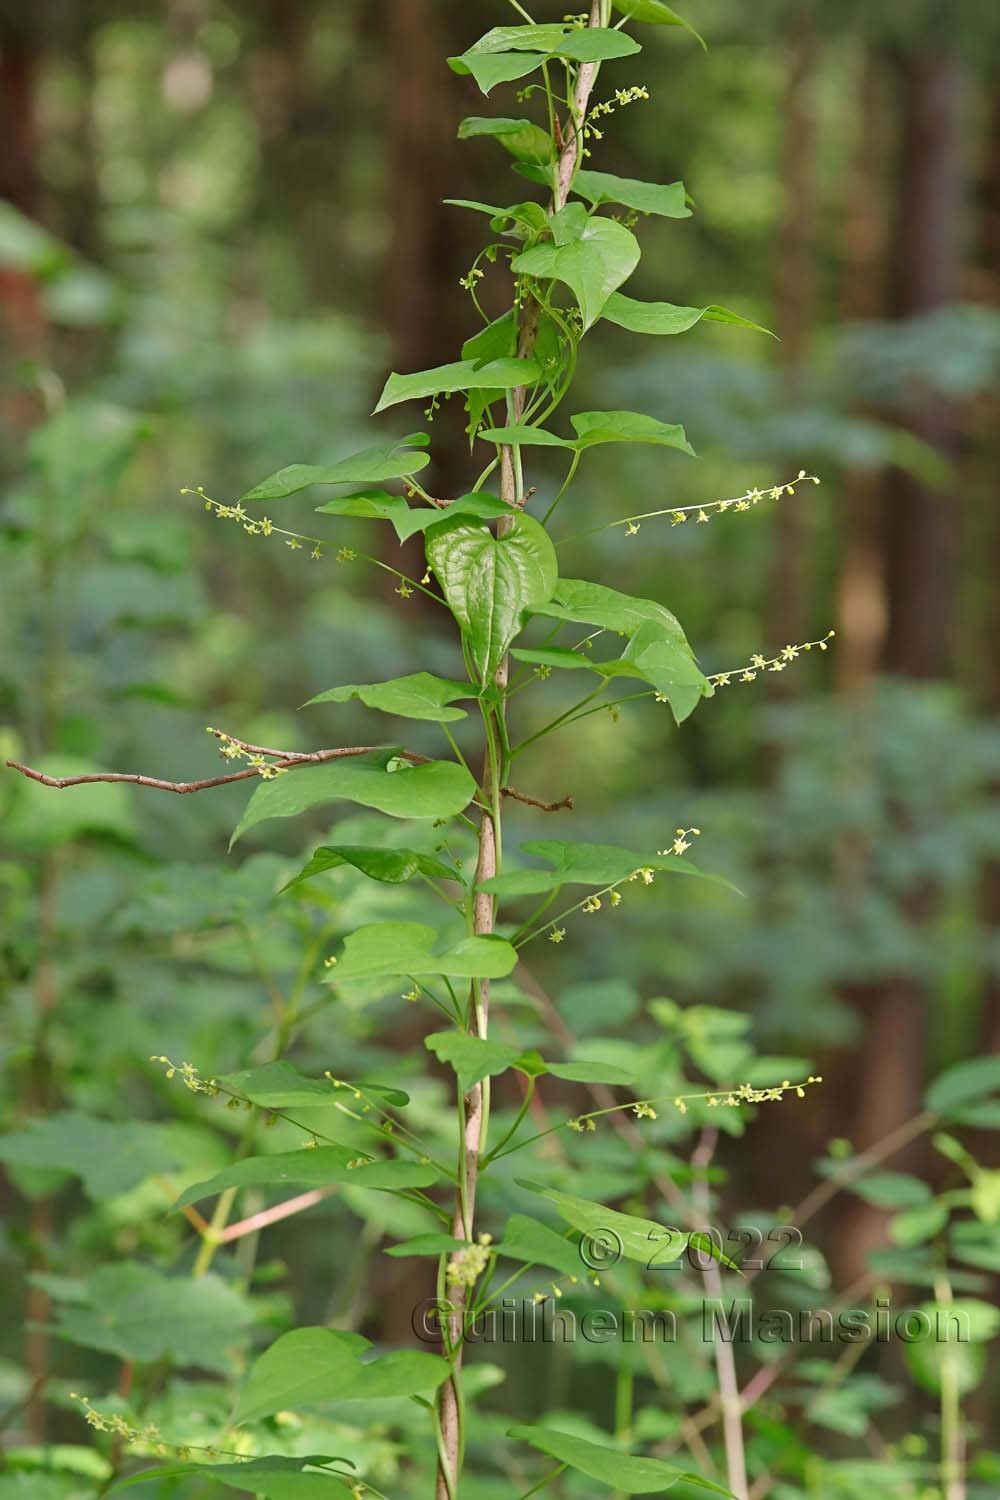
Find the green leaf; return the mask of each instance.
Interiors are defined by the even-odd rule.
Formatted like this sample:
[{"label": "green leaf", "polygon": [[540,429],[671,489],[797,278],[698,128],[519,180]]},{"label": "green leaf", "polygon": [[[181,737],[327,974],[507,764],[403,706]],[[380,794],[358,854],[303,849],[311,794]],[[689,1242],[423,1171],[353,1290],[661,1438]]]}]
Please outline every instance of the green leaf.
[{"label": "green leaf", "polygon": [[319,466],[296,464],[281,469],[244,494],[241,501],[263,501],[286,497],[314,484],[376,484],[389,479],[408,476],[420,471],[430,462],[429,454],[417,450],[429,445],[429,435],[417,433],[367,448],[333,465]]},{"label": "green leaf", "polygon": [[[219,1082],[230,1092],[266,1108],[280,1109],[329,1103],[336,1099],[336,1087],[328,1078],[316,1079],[303,1074],[291,1064],[283,1060],[277,1060],[245,1070],[222,1076]],[[389,1105],[399,1108],[409,1103],[409,1097],[403,1090],[365,1082],[345,1084],[347,1088],[356,1087],[380,1097]]]},{"label": "green leaf", "polygon": [[252,1365],[237,1407],[236,1423],[256,1421],[282,1410],[294,1410],[330,1401],[393,1398],[432,1394],[448,1375],[448,1362],[435,1355],[412,1351],[393,1352],[366,1361],[361,1358],[373,1349],[369,1341],[354,1332],[307,1326],[280,1336]]},{"label": "green leaf", "polygon": [[485,1077],[502,1073],[515,1064],[520,1056],[520,1048],[491,1040],[485,1039],[455,1030],[430,1034],[424,1038],[425,1046],[443,1062],[453,1067],[463,1092],[467,1092]]},{"label": "green leaf", "polygon": [[[500,358],[514,357],[516,353],[517,335],[517,325],[512,309],[481,329],[463,343],[461,350],[463,360],[472,360],[479,363],[489,363]],[[484,207],[492,214],[503,214],[503,210]]]},{"label": "green leaf", "polygon": [[692,216],[683,182],[665,185],[654,184],[581,168],[573,182],[573,190],[596,206],[606,202],[614,202],[643,213],[678,219]]},{"label": "green leaf", "polygon": [[116,1484],[114,1490],[148,1482],[196,1477],[260,1497],[264,1500],[330,1500],[331,1494],[343,1489],[343,1479],[351,1477],[342,1470],[320,1470],[319,1466],[338,1463],[353,1466],[350,1460],[324,1456],[299,1457],[269,1456],[235,1463],[215,1464],[183,1463],[164,1465],[144,1470]]},{"label": "green leaf", "polygon": [[635,1074],[605,1062],[579,1059],[570,1062],[560,1063],[547,1063],[545,1070],[549,1075],[568,1081],[584,1083],[600,1083],[618,1086],[629,1086],[635,1082]]},{"label": "green leaf", "polygon": [[573,670],[586,669],[608,679],[620,676],[642,678],[642,673],[634,664],[619,658],[608,661],[592,660],[584,650],[574,650],[566,648],[549,647],[536,649],[526,648],[513,648],[510,654],[514,659],[530,664]]},{"label": "green leaf", "polygon": [[639,853],[614,846],[546,840],[525,842],[522,852],[546,860],[550,868],[509,871],[481,882],[478,888],[505,898],[548,892],[567,884],[580,884],[603,888],[624,881],[641,869],[662,871],[709,880],[733,890],[726,881],[702,871],[682,857],[667,853]]},{"label": "green leaf", "polygon": [[654,623],[665,638],[687,646],[686,637],[676,617],[664,606],[654,601],[627,595],[602,585],[583,580],[559,578],[551,602],[532,609],[532,613],[576,623],[587,623],[631,637],[646,623]]},{"label": "green leaf", "polygon": [[686,641],[682,644],[673,638],[666,637],[656,623],[648,622],[638,629],[623,653],[624,657],[634,663],[646,681],[669,703],[675,720],[678,725],[688,717],[702,698],[712,696],[714,690],[695,662]]},{"label": "green leaf", "polygon": [[212,1273],[197,1278],[164,1276],[148,1267],[128,1261],[103,1266],[86,1279],[82,1298],[56,1306],[55,1332],[74,1343],[145,1364],[165,1359],[184,1365],[221,1371],[228,1367],[230,1347],[241,1342],[253,1316],[243,1296]]},{"label": "green leaf", "polygon": [[598,319],[611,295],[631,274],[640,259],[639,245],[632,233],[622,225],[611,219],[591,218],[579,237],[566,244],[544,244],[533,247],[513,259],[512,267],[518,274],[563,281],[573,291],[581,310],[585,331]]},{"label": "green leaf", "polygon": [[606,443],[634,442],[673,447],[693,455],[693,450],[687,443],[683,427],[676,424],[667,424],[647,415],[625,411],[580,412],[569,419],[577,434],[576,441],[562,438],[544,429],[523,424],[484,429],[479,434],[484,440],[501,444],[556,447],[577,451]]},{"label": "green leaf", "polygon": [[888,1171],[867,1174],[849,1185],[849,1190],[872,1205],[883,1208],[898,1209],[918,1207],[927,1203],[932,1197],[932,1189],[922,1180],[909,1174]]},{"label": "green leaf", "polygon": [[577,1278],[587,1274],[577,1246],[561,1236],[546,1224],[524,1215],[516,1214],[509,1218],[500,1242],[493,1247],[498,1255],[529,1265],[543,1265],[570,1277]]},{"label": "green leaf", "polygon": [[98,1201],[126,1193],[149,1176],[173,1171],[178,1162],[160,1127],[133,1120],[127,1123],[106,1122],[75,1111],[62,1111],[42,1119],[31,1119],[23,1130],[0,1137],[0,1160],[12,1168],[54,1170],[79,1176],[89,1197]]},{"label": "green leaf", "polygon": [[653,335],[674,335],[687,331],[701,320],[717,322],[748,328],[774,337],[769,330],[716,304],[698,308],[675,305],[665,302],[643,302],[616,291],[608,300],[602,313],[602,318],[630,331]]},{"label": "green leaf", "polygon": [[366,756],[349,757],[313,767],[296,768],[261,784],[255,790],[232,839],[231,845],[251,828],[268,819],[295,816],[315,806],[338,800],[352,801],[399,818],[448,818],[463,810],[475,796],[475,783],[467,769],[451,761],[434,761],[416,766],[402,760],[389,748]]},{"label": "green leaf", "polygon": [[469,139],[482,136],[496,137],[501,145],[520,161],[539,166],[546,166],[552,161],[553,143],[548,133],[529,120],[492,117],[468,117],[461,122],[458,129],[458,139]]},{"label": "green leaf", "polygon": [[547,55],[556,50],[568,35],[569,27],[564,23],[513,25],[492,28],[461,56],[465,58],[472,54],[491,54],[518,51],[536,52]]},{"label": "green leaf", "polygon": [[176,1210],[231,1188],[254,1186],[271,1186],[315,1188],[346,1185],[388,1191],[425,1187],[435,1182],[438,1174],[433,1167],[416,1162],[389,1159],[366,1162],[357,1166],[351,1166],[358,1154],[338,1145],[326,1145],[313,1148],[240,1159],[205,1181],[188,1187],[175,1204]]},{"label": "green leaf", "polygon": [[[401,542],[439,522],[443,516],[439,507],[411,505],[404,497],[391,495],[383,491],[371,492],[338,498],[316,507],[317,513],[351,516],[389,521]],[[492,495],[474,493],[457,498],[446,508],[449,517],[459,514],[491,519],[504,515],[520,513]]]},{"label": "green leaf", "polygon": [[925,1101],[926,1107],[937,1113],[948,1115],[960,1107],[989,1096],[1000,1089],[1000,1054],[972,1059],[958,1064],[947,1070],[934,1081],[926,1091]]},{"label": "green leaf", "polygon": [[437,577],[448,604],[463,633],[481,681],[487,684],[521,627],[523,611],[540,605],[551,598],[558,577],[555,550],[543,527],[530,516],[518,515],[503,536],[496,536],[486,527],[455,517],[428,531],[426,539],[427,560]]},{"label": "green leaf", "polygon": [[402,1242],[388,1247],[384,1253],[395,1258],[414,1258],[426,1256],[437,1257],[443,1254],[450,1254],[457,1250],[469,1248],[472,1242],[457,1239],[444,1233],[429,1232],[414,1236]]},{"label": "green leaf", "polygon": [[632,1456],[611,1445],[599,1445],[554,1428],[539,1426],[516,1426],[508,1430],[508,1436],[523,1441],[552,1458],[617,1491],[632,1494],[663,1493],[680,1482],[696,1485],[715,1494],[730,1495],[725,1489],[692,1473],[678,1469],[659,1459]]},{"label": "green leaf", "polygon": [[460,979],[506,977],[518,962],[516,952],[506,940],[496,937],[466,937],[450,947],[434,952],[439,935],[434,928],[418,922],[371,923],[359,928],[346,938],[342,955],[336,964],[332,979],[384,976],[417,977],[435,975]]},{"label": "green leaf", "polygon": [[947,1204],[934,1200],[906,1209],[894,1216],[889,1225],[889,1236],[894,1244],[906,1247],[924,1243],[938,1234],[948,1222],[949,1212]]},{"label": "green leaf", "polygon": [[530,359],[502,358],[482,364],[474,360],[463,360],[439,367],[406,375],[391,373],[374,412],[378,412],[405,401],[443,394],[476,389],[505,390],[535,383],[542,377],[537,363]]},{"label": "green leaf", "polygon": [[512,81],[525,76],[540,66],[545,59],[545,54],[526,52],[480,52],[474,47],[462,55],[449,57],[447,61],[451,70],[460,75],[472,75],[483,94],[488,95],[497,84]]},{"label": "green leaf", "polygon": [[693,456],[694,451],[686,441],[683,427],[676,424],[667,424],[647,415],[627,411],[581,412],[569,418],[578,436],[576,447],[583,449],[600,444],[624,442],[652,444],[677,448]]},{"label": "green leaf", "polygon": [[738,1269],[735,1263],[717,1249],[709,1236],[688,1233],[642,1218],[618,1212],[595,1202],[569,1195],[525,1181],[519,1181],[518,1185],[551,1201],[565,1221],[585,1235],[612,1235],[623,1256],[653,1270],[676,1261],[688,1245],[693,1246],[731,1269]]},{"label": "green leaf", "polygon": [[625,32],[611,28],[589,27],[573,30],[559,46],[553,49],[556,56],[567,57],[578,62],[598,62],[634,55],[642,50],[641,45]]},{"label": "green leaf", "polygon": [[691,24],[660,0],[614,0],[615,8],[629,19],[646,24],[681,27],[690,33],[707,52],[707,46],[704,40]]},{"label": "green leaf", "polygon": [[384,883],[395,884],[406,882],[418,875],[441,879],[458,880],[460,875],[454,868],[435,858],[411,849],[340,845],[319,847],[300,872],[281,888],[287,890],[302,882],[333,869],[348,865],[370,878]]},{"label": "green leaf", "polygon": [[424,671],[376,684],[348,685],[330,689],[311,698],[304,707],[326,702],[342,703],[355,699],[374,709],[399,716],[436,722],[448,722],[468,717],[466,710],[445,707],[456,699],[473,698],[479,695],[471,683],[439,678]]}]

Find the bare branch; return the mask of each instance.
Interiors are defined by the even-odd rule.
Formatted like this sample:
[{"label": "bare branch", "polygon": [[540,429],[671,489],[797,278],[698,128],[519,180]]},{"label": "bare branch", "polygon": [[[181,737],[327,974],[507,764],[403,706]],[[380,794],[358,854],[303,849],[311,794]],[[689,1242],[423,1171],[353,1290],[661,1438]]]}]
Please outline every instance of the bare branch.
[{"label": "bare branch", "polygon": [[542,801],[523,793],[508,785],[502,789],[502,795],[507,796],[545,812],[554,812],[564,809],[572,810],[574,806],[573,797],[568,795],[558,801],[550,802]]},{"label": "bare branch", "polygon": [[[66,777],[51,776],[9,758],[5,765],[28,778],[50,788],[61,789],[83,784],[104,783],[126,783],[184,795],[261,776],[261,768],[253,767],[211,778],[177,782],[135,773],[100,772]],[[291,752],[263,748],[226,737],[246,752],[276,757],[270,764],[270,770],[284,770],[324,763],[335,759],[370,754],[383,747],[377,746],[342,747],[310,752]],[[400,757],[418,763],[426,763],[428,758],[409,751],[399,750]]]}]

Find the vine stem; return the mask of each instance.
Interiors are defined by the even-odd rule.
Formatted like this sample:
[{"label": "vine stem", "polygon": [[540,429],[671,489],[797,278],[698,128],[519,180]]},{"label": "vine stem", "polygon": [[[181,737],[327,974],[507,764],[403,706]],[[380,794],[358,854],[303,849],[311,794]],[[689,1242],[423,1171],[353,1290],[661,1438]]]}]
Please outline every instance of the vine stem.
[{"label": "vine stem", "polygon": [[[743,1411],[736,1369],[733,1344],[725,1338],[715,1338],[713,1348],[721,1412],[728,1485],[736,1500],[747,1500],[748,1486],[743,1425]],[[718,1131],[714,1127],[705,1129],[691,1159],[694,1174],[692,1197],[695,1208],[709,1223],[711,1208],[707,1173],[716,1149]],[[717,1262],[710,1256],[701,1269],[707,1298],[721,1305],[724,1293],[721,1274]]]},{"label": "vine stem", "polygon": [[[495,679],[499,700],[495,710],[483,712],[487,742],[483,776],[483,805],[478,832],[478,851],[472,925],[475,936],[491,936],[495,925],[495,899],[477,887],[499,873],[501,850],[501,812],[509,758],[504,720],[509,664],[506,657],[497,668]],[[460,1284],[454,1288],[447,1309],[447,1336],[452,1373],[439,1389],[436,1417],[439,1458],[435,1500],[456,1500],[464,1446],[463,1409],[459,1384],[468,1289]],[[485,1151],[489,1109],[488,1080],[475,1085],[459,1102],[462,1119],[459,1170],[452,1231],[455,1238],[473,1241],[476,1193],[481,1156]],[[579,70],[573,105],[573,121],[554,173],[553,213],[563,209],[581,156],[582,130],[599,64],[583,64]],[[519,447],[504,445],[500,455],[500,498],[513,506],[524,492]],[[488,979],[472,983],[469,1025],[481,1039],[488,1035],[490,989]],[[517,353],[523,358],[531,354],[538,323],[538,306],[532,298],[522,314]],[[523,418],[527,388],[519,386],[508,397],[508,416],[515,425]],[[604,23],[610,0],[591,0],[589,26],[597,29]],[[503,516],[497,524],[498,536],[510,527]]]}]

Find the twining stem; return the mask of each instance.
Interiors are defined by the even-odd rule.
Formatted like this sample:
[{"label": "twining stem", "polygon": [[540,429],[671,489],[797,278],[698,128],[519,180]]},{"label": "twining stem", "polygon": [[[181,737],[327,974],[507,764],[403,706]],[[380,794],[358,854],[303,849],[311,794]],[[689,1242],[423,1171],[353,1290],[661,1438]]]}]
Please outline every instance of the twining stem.
[{"label": "twining stem", "polygon": [[[502,843],[501,812],[510,754],[505,722],[505,699],[508,682],[508,662],[504,658],[494,675],[499,701],[496,707],[485,711],[486,752],[482,782],[483,804],[478,833],[478,852],[472,926],[475,936],[491,936],[495,921],[495,900],[477,887],[499,873]],[[452,1289],[447,1317],[446,1344],[452,1367],[450,1376],[439,1389],[436,1423],[439,1457],[435,1500],[456,1500],[464,1442],[461,1398],[459,1388],[467,1288],[460,1284]],[[453,1236],[465,1240],[473,1240],[476,1193],[481,1154],[485,1149],[489,1107],[488,1081],[475,1085],[462,1100],[463,1121],[460,1144],[459,1181],[453,1218]],[[567,138],[555,169],[552,210],[558,213],[565,205],[581,156],[581,133],[599,64],[583,64],[579,70]],[[524,493],[520,448],[505,444],[500,453],[500,498],[513,507]],[[473,981],[470,1008],[476,1034],[485,1039],[488,1033],[489,981]],[[517,354],[526,358],[532,353],[538,324],[539,307],[532,298],[521,312]],[[526,387],[514,389],[508,399],[508,419],[515,425],[525,414]],[[588,24],[595,29],[606,23],[611,0],[592,0]],[[497,526],[499,536],[510,526],[502,517]]]}]

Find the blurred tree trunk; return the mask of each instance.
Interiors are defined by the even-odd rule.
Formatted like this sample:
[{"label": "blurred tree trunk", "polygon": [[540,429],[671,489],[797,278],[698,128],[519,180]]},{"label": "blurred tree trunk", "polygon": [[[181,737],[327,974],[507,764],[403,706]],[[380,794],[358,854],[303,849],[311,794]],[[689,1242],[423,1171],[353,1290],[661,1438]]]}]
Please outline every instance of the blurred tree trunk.
[{"label": "blurred tree trunk", "polygon": [[[958,238],[961,143],[959,124],[959,72],[945,52],[897,59],[895,65],[902,101],[902,126],[896,179],[897,191],[891,255],[890,312],[900,320],[924,314],[949,302],[957,294],[960,266]],[[909,474],[892,468],[885,477],[881,536],[887,620],[882,665],[890,674],[923,681],[941,675],[947,667],[953,604],[952,551],[956,518],[949,514],[943,497]],[[924,1070],[928,997],[925,985],[911,973],[901,972],[869,986],[857,997],[863,1008],[865,1042],[857,1085],[857,1105],[852,1138],[859,1151],[881,1139],[918,1111]],[[939,398],[915,387],[903,418],[912,432],[945,457],[955,450],[954,418]],[[862,1267],[866,1250],[883,1239],[884,1215],[860,1203],[841,1222],[841,1273],[849,1276]],[[902,901],[905,918],[914,928],[926,928],[935,913],[936,894],[929,882],[914,883]],[[873,659],[870,639],[863,667]]]},{"label": "blurred tree trunk", "polygon": [[[775,330],[780,340],[778,351],[785,400],[792,405],[803,399],[807,382],[809,349],[815,314],[816,262],[815,240],[817,171],[816,166],[815,72],[816,44],[809,0],[794,0],[785,60],[787,83],[781,114],[783,122],[781,173],[783,205],[776,241]],[[807,502],[801,498],[780,503],[776,513],[772,570],[767,596],[767,638],[774,648],[805,639],[808,615],[807,542],[802,505]],[[768,689],[772,696],[785,696],[794,691],[793,674],[768,677]]]},{"label": "blurred tree trunk", "polygon": [[[31,218],[39,218],[41,192],[37,168],[37,134],[36,93],[41,60],[38,30],[31,20],[4,10],[0,17],[0,198]],[[4,342],[16,357],[38,357],[43,350],[47,328],[37,278],[5,266],[0,269],[0,320]],[[36,415],[34,403],[25,403],[23,392],[13,397],[13,409],[7,412],[16,428],[24,425]]]},{"label": "blurred tree trunk", "polygon": [[[990,716],[1000,719],[1000,654],[996,651],[1000,633],[1000,589],[996,586],[1000,567],[1000,509],[987,498],[971,519],[974,525],[980,590],[976,621],[979,638],[974,656],[981,708]],[[976,295],[995,309],[1000,309],[1000,96],[995,97],[990,115],[979,192],[980,251]],[[1000,972],[995,964],[987,965],[984,983],[982,1038],[986,1053],[1000,1052]],[[982,487],[988,496],[1000,457],[1000,413],[996,395],[990,396],[982,425]],[[982,922],[986,933],[1000,932],[1000,860],[991,860],[984,866],[982,889]],[[993,791],[1000,796],[1000,776]]]},{"label": "blurred tree trunk", "polygon": [[[945,54],[909,57],[901,63],[904,108],[891,311],[900,320],[925,313],[949,303],[959,291],[962,162],[959,113],[961,76],[956,62]],[[889,606],[885,666],[891,673],[921,679],[942,675],[949,667],[956,517],[943,496],[910,474],[893,469],[887,483],[885,551]],[[946,456],[954,457],[956,438],[954,414],[939,396],[913,389],[907,425],[923,441]]]},{"label": "blurred tree trunk", "polygon": [[[878,319],[884,315],[886,284],[887,215],[885,211],[886,113],[878,55],[865,45],[860,60],[852,150],[841,202],[841,307],[844,323]],[[877,672],[884,644],[888,612],[878,527],[881,477],[875,470],[846,472],[843,483],[844,535],[836,588],[835,610],[837,637],[834,665],[836,687],[846,695],[864,693]]]}]

